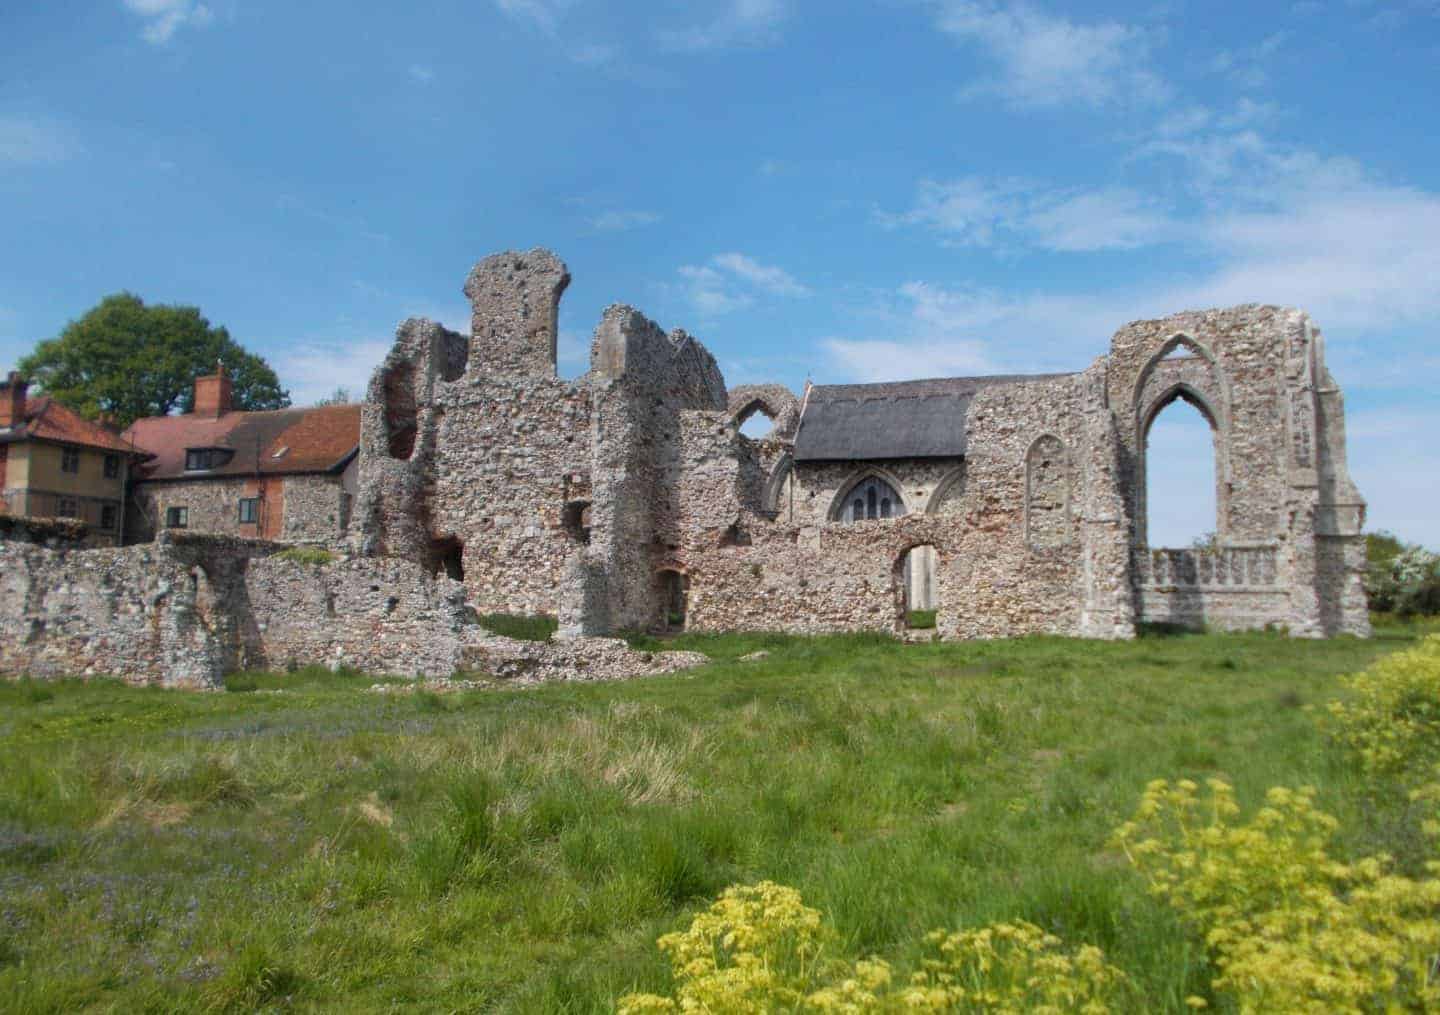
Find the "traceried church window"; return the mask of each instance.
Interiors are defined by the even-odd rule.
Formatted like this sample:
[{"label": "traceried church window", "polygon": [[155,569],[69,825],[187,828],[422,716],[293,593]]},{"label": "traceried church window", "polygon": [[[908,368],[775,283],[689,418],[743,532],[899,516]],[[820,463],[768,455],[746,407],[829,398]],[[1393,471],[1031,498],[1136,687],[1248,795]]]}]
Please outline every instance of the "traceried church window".
[{"label": "traceried church window", "polygon": [[847,496],[836,520],[848,523],[867,520],[886,519],[903,516],[906,512],[904,504],[899,495],[890,484],[878,477],[870,477],[853,487]]}]

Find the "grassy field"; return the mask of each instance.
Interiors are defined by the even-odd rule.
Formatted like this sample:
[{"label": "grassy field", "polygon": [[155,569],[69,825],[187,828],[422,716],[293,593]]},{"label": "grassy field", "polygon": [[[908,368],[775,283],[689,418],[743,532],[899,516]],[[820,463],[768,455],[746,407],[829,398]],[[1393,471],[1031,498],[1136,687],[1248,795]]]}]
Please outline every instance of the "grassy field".
[{"label": "grassy field", "polygon": [[[653,944],[728,884],[769,878],[798,888],[839,927],[850,954],[880,954],[904,969],[925,930],[1023,917],[1075,942],[1096,943],[1141,985],[1150,1010],[1183,1011],[1186,995],[1210,996],[1205,954],[1105,843],[1151,778],[1224,776],[1248,806],[1271,785],[1311,783],[1347,830],[1347,849],[1392,851],[1413,868],[1421,852],[1406,806],[1373,798],[1323,744],[1303,706],[1334,696],[1337,677],[1413,640],[1419,628],[1388,627],[1372,641],[1295,642],[1272,634],[1147,637],[1125,645],[1042,638],[987,643],[907,644],[871,637],[685,636],[670,646],[710,652],[714,664],[682,675],[623,682],[449,695],[369,693],[372,679],[314,671],[236,679],[232,693],[204,695],[99,683],[0,684],[0,1011],[255,1010],[259,1007],[606,1012],[621,992],[665,989],[668,968]],[[737,657],[764,648],[769,658],[743,663]]]}]

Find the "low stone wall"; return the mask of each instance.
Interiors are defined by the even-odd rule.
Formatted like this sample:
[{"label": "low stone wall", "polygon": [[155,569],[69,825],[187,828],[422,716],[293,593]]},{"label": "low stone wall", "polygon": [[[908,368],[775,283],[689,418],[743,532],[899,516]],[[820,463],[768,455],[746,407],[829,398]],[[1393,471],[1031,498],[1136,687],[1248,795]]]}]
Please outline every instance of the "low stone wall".
[{"label": "low stone wall", "polygon": [[316,565],[286,558],[277,543],[166,532],[156,543],[120,549],[58,552],[39,546],[0,541],[0,674],[41,678],[115,676],[132,683],[205,689],[221,687],[226,673],[241,669],[277,669],[306,665],[345,666],[380,675],[433,678],[478,671],[523,683],[561,679],[608,679],[680,669],[705,660],[690,653],[637,653],[614,639],[578,639],[561,643],[520,642],[494,635],[479,627],[461,582],[430,576],[420,564],[393,558],[353,558]]}]

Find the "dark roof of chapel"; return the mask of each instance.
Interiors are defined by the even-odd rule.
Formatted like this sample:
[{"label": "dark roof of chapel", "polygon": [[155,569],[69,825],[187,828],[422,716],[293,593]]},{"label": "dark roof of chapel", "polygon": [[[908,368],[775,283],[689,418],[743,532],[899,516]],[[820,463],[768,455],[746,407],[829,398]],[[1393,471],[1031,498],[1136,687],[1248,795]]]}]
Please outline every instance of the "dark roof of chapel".
[{"label": "dark roof of chapel", "polygon": [[829,461],[951,457],[966,455],[966,419],[973,397],[984,388],[1054,379],[1067,374],[1047,374],[941,378],[885,383],[812,386],[806,398],[793,453],[795,461]]}]

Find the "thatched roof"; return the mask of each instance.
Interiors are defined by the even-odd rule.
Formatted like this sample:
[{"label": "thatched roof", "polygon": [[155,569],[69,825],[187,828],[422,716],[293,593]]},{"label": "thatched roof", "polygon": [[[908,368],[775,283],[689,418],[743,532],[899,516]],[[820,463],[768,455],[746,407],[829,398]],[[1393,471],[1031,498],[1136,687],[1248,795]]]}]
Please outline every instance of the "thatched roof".
[{"label": "thatched roof", "polygon": [[1006,375],[960,378],[942,378],[889,383],[812,386],[806,399],[793,454],[796,461],[829,461],[956,457],[966,454],[966,418],[971,401],[981,388],[1053,379],[1064,374],[1044,375]]}]

